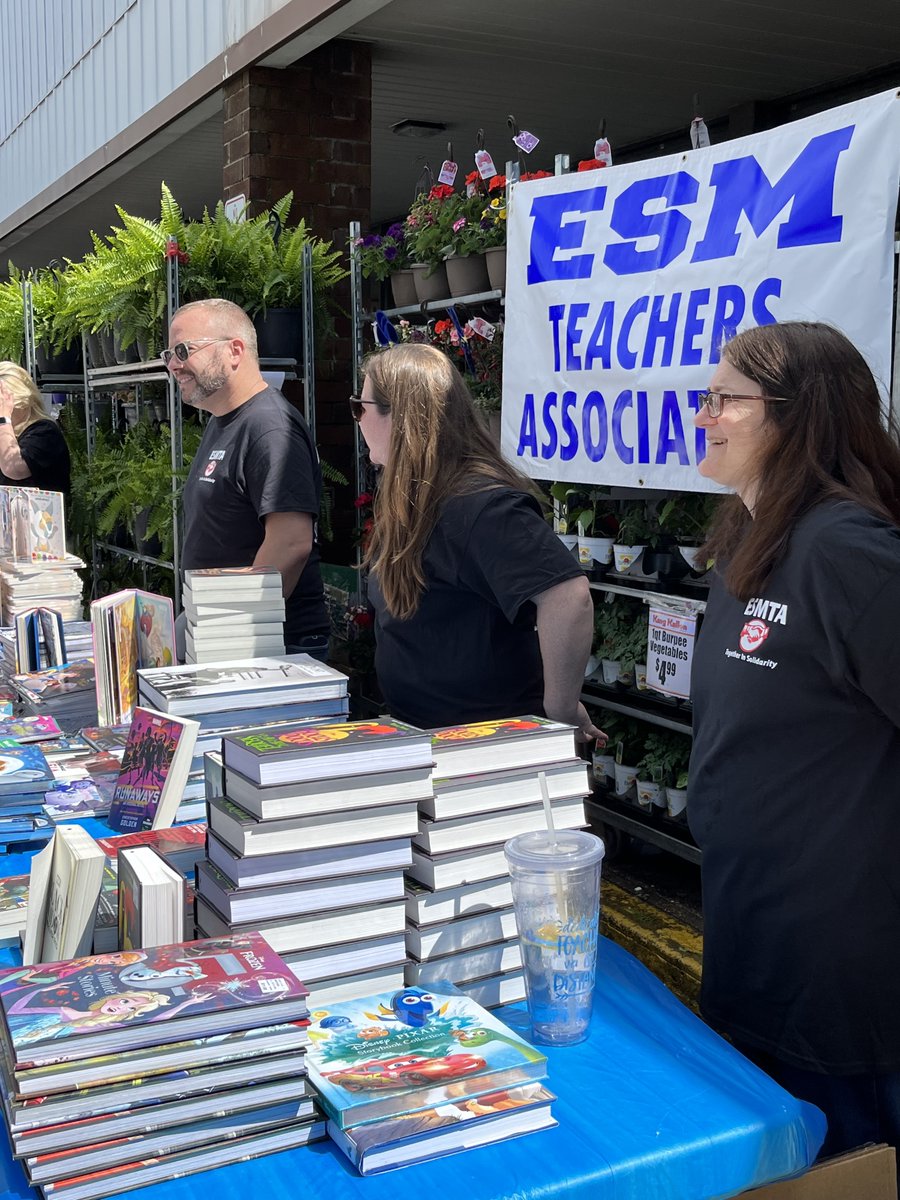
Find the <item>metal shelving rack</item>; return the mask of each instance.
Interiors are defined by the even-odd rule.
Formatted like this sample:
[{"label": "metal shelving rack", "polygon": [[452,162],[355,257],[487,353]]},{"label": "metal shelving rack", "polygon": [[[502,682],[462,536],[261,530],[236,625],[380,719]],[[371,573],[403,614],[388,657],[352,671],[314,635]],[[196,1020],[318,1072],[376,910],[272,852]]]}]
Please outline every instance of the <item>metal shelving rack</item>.
[{"label": "metal shelving rack", "polygon": [[[139,416],[143,399],[142,390],[148,383],[164,383],[166,387],[166,411],[170,429],[173,523],[173,553],[171,561],[147,555],[94,538],[92,542],[92,596],[97,596],[103,554],[123,557],[144,567],[153,566],[173,572],[173,593],[176,612],[180,610],[182,521],[176,474],[183,468],[183,430],[181,405],[176,383],[161,358],[141,362],[99,367],[89,365],[87,338],[82,336],[83,376],[43,376],[40,382],[41,390],[84,395],[87,459],[93,456],[96,446],[96,396],[108,390],[133,389]],[[296,358],[260,359],[260,370],[283,373],[285,379],[302,379],[304,415],[315,442],[315,348],[312,263],[312,247],[308,244],[303,247],[302,330],[303,357],[302,374],[298,376]],[[166,259],[167,327],[179,305],[179,275],[176,243],[168,246]],[[26,281],[23,285],[25,320],[25,357],[29,374],[35,376],[35,348],[31,284]],[[113,404],[113,428],[118,429],[119,409]]]}]

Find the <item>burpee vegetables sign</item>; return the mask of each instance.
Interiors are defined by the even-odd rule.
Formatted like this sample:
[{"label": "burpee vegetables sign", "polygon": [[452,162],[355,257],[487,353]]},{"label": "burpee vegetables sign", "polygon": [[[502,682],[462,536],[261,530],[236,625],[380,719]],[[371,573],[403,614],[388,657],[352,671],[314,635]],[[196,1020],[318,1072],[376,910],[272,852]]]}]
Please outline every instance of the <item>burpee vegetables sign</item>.
[{"label": "burpee vegetables sign", "polygon": [[795,319],[831,322],[846,333],[863,353],[886,392],[890,376],[894,224],[900,178],[900,99],[894,90],[771,131],[669,157],[531,182],[513,190],[509,221],[502,439],[504,453],[535,478],[700,491],[714,486],[695,472],[706,448],[703,433],[692,426],[700,391],[708,387],[724,340],[747,326]]}]

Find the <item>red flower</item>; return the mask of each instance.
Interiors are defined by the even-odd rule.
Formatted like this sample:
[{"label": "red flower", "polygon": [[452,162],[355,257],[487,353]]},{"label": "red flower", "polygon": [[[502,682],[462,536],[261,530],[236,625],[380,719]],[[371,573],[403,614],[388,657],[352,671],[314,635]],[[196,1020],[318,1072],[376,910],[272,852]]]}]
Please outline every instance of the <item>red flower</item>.
[{"label": "red flower", "polygon": [[464,181],[466,186],[474,185],[478,183],[480,176],[477,169],[472,171],[466,176]]},{"label": "red flower", "polygon": [[358,496],[354,502],[354,504],[357,509],[361,509],[371,504],[373,499],[372,493],[364,492]]},{"label": "red flower", "polygon": [[436,321],[434,327],[434,333],[438,336],[442,336],[448,333],[452,327],[452,322],[448,319]]},{"label": "red flower", "polygon": [[492,176],[488,183],[488,191],[492,192],[505,189],[507,181],[505,175],[498,175],[500,174]]},{"label": "red flower", "polygon": [[552,173],[548,171],[539,170],[534,172],[527,172],[521,175],[520,182],[552,177]]},{"label": "red flower", "polygon": [[361,629],[366,629],[371,628],[374,624],[374,619],[371,613],[366,610],[358,610],[353,615],[354,624]]},{"label": "red flower", "polygon": [[592,158],[593,159],[583,160],[578,163],[577,171],[579,172],[604,168],[607,164],[605,162]]},{"label": "red flower", "polygon": [[438,184],[431,188],[428,198],[431,200],[445,200],[454,194],[454,189],[448,185],[444,184]]}]

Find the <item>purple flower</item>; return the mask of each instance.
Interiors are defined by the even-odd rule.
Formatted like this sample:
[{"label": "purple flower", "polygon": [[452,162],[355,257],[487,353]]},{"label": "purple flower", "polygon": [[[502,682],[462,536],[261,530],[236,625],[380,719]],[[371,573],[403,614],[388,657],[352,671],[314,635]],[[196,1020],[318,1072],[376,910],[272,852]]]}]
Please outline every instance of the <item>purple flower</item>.
[{"label": "purple flower", "polygon": [[398,251],[396,247],[391,245],[383,245],[383,254],[385,261],[390,262],[394,261],[397,257]]},{"label": "purple flower", "polygon": [[381,246],[381,240],[380,236],[373,234],[369,234],[363,240],[363,248],[373,248]]},{"label": "purple flower", "polygon": [[390,226],[386,232],[385,237],[401,243],[404,238],[404,234],[403,225],[400,223],[395,223]]},{"label": "purple flower", "polygon": [[492,219],[482,217],[479,223],[482,230],[487,230],[492,229],[494,224]]}]

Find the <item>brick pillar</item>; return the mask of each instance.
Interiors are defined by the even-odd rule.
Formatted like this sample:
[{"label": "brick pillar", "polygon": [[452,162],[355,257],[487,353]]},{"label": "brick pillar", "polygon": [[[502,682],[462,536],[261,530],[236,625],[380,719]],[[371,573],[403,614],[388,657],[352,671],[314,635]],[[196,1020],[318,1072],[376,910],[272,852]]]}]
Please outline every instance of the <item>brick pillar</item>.
[{"label": "brick pillar", "polygon": [[[230,78],[224,86],[224,199],[244,194],[254,216],[290,191],[294,193],[290,221],[304,219],[312,232],[346,253],[348,222],[359,219],[364,229],[369,225],[371,205],[371,54],[369,45],[339,40],[326,44],[286,69],[251,67]],[[349,319],[335,316],[337,336],[316,347],[316,406],[317,438],[323,458],[353,480],[352,433],[347,402],[351,384],[351,347]],[[342,564],[353,560],[350,538],[355,516],[352,487],[336,489],[334,542],[324,545],[323,558]],[[349,284],[336,289],[336,304],[347,313],[350,308]],[[285,384],[285,394],[296,403],[303,397],[300,384]]]}]

